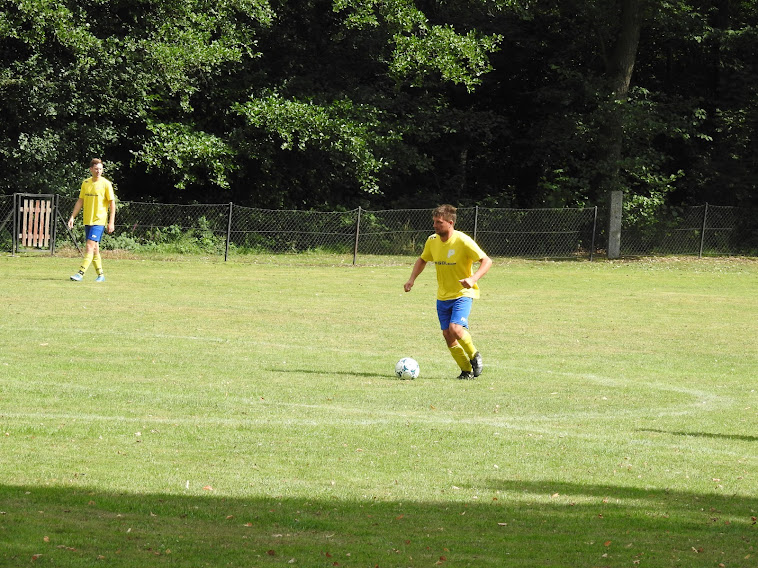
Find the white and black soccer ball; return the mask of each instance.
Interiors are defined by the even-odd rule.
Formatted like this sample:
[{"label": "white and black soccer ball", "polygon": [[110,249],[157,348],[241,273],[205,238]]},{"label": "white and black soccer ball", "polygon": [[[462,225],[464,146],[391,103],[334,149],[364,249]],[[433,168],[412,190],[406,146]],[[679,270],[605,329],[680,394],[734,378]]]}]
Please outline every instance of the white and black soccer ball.
[{"label": "white and black soccer ball", "polygon": [[418,377],[420,373],[420,367],[418,363],[415,359],[406,356],[398,361],[395,366],[395,373],[398,378],[403,379],[414,379]]}]

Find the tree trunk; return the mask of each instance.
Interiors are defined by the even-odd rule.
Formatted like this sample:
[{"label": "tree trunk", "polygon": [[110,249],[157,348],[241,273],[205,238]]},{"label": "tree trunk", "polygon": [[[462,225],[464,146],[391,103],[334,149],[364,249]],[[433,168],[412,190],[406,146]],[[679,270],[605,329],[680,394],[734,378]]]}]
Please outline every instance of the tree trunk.
[{"label": "tree trunk", "polygon": [[601,175],[599,186],[602,194],[606,191],[620,190],[619,172],[624,138],[623,128],[626,103],[639,44],[641,24],[641,10],[642,0],[621,0],[618,32],[614,46],[606,60],[606,71],[612,99],[612,104],[603,128],[600,139],[599,160]]}]

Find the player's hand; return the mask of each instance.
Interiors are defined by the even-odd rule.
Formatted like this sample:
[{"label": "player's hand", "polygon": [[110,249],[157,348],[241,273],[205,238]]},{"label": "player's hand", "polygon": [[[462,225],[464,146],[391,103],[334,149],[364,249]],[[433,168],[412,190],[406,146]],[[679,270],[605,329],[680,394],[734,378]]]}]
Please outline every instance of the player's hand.
[{"label": "player's hand", "polygon": [[74,223],[74,219],[72,218],[71,217],[68,221],[67,225],[69,229],[73,229]]},{"label": "player's hand", "polygon": [[470,289],[474,287],[475,282],[469,277],[458,281],[465,288]]},{"label": "player's hand", "polygon": [[409,281],[404,284],[404,291],[409,293],[412,288],[414,283],[411,281]]},{"label": "player's hand", "polygon": [[107,231],[109,234],[114,232],[115,231],[115,227],[114,224],[110,223],[109,223],[107,227]]}]

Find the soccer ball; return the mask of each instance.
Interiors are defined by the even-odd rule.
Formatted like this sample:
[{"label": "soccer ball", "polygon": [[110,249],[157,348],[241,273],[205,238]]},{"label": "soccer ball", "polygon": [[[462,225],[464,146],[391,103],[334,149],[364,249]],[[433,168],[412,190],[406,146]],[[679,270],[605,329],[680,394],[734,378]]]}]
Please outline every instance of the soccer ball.
[{"label": "soccer ball", "polygon": [[398,361],[395,367],[395,373],[398,378],[403,379],[414,379],[418,377],[420,373],[420,368],[418,363],[414,358],[406,357]]}]

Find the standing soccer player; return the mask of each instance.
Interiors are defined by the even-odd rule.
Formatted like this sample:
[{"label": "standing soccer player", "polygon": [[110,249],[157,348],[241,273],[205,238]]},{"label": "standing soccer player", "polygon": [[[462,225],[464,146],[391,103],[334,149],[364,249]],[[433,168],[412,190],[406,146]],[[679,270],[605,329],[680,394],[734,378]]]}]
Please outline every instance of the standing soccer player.
[{"label": "standing soccer player", "polygon": [[[454,359],[461,369],[458,379],[471,379],[480,375],[483,369],[483,363],[481,355],[474,345],[468,329],[469,316],[474,299],[481,297],[477,281],[485,275],[492,265],[492,261],[471,237],[453,228],[457,217],[455,206],[444,204],[434,209],[432,213],[435,234],[428,238],[421,256],[415,261],[410,278],[404,285],[405,292],[409,292],[418,276],[424,269],[427,262],[435,262],[438,286],[437,295],[437,310],[442,332],[448,347]],[[473,273],[473,263],[480,262],[479,268]]]},{"label": "standing soccer player", "polygon": [[96,158],[91,161],[89,169],[92,177],[83,181],[78,199],[68,222],[69,229],[73,228],[75,218],[82,208],[86,234],[86,245],[85,256],[78,272],[69,278],[74,281],[81,281],[90,264],[94,264],[98,275],[95,282],[104,282],[105,280],[99,248],[99,243],[106,228],[106,222],[108,233],[113,233],[115,229],[115,196],[112,183],[102,176],[103,166],[101,159]]}]

